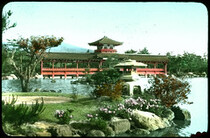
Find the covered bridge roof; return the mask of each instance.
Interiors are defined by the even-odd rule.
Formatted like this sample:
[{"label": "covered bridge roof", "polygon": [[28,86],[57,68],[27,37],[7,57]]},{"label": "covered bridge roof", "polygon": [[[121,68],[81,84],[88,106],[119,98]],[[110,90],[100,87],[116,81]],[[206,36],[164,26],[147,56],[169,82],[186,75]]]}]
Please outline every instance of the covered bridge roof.
[{"label": "covered bridge roof", "polygon": [[129,59],[138,61],[143,62],[168,62],[168,58],[167,56],[159,55],[155,55],[137,54],[127,54],[109,53],[60,53],[56,52],[56,53],[49,52],[48,54],[47,52],[44,58],[45,59],[52,60],[56,59],[63,60],[99,60],[104,58],[115,57],[119,58],[120,59]]}]

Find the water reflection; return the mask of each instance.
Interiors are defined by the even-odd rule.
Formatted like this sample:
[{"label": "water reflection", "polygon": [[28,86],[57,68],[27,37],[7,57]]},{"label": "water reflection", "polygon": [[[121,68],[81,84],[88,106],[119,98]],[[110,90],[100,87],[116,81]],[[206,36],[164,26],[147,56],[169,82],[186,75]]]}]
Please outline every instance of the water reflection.
[{"label": "water reflection", "polygon": [[[29,84],[30,90],[31,91],[33,92],[36,89],[38,89],[42,91],[53,91],[65,93],[72,93],[76,91],[77,91],[78,94],[84,94],[86,95],[90,93],[93,89],[90,85],[80,84],[71,84],[72,81],[75,81],[75,79],[54,79],[57,81],[52,83],[50,79],[32,79]],[[21,92],[21,89],[20,80],[2,80],[2,92]]]}]

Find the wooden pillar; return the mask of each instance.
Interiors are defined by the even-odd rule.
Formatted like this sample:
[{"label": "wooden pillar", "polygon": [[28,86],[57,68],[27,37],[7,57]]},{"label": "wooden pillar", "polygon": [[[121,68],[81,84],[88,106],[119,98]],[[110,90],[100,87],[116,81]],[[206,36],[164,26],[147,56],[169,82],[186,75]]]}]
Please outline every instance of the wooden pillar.
[{"label": "wooden pillar", "polygon": [[66,80],[67,75],[66,72],[66,61],[65,63],[65,76],[64,76]]},{"label": "wooden pillar", "polygon": [[101,70],[103,61],[101,60],[100,59],[99,66],[99,71],[103,71]]},{"label": "wooden pillar", "polygon": [[78,77],[79,76],[78,71],[78,61],[76,61],[77,67],[76,76]]},{"label": "wooden pillar", "polygon": [[[157,64],[159,63],[155,62],[154,65],[155,70],[157,68]],[[156,71],[153,73],[155,73],[154,75],[156,78]]]},{"label": "wooden pillar", "polygon": [[154,66],[154,68],[157,68],[157,63],[155,61]]},{"label": "wooden pillar", "polygon": [[166,76],[167,74],[167,63],[164,63],[164,72]]},{"label": "wooden pillar", "polygon": [[88,68],[90,68],[90,60],[88,60]]},{"label": "wooden pillar", "polygon": [[41,76],[43,73],[43,60],[41,60]]},{"label": "wooden pillar", "polygon": [[53,68],[52,74],[52,78],[54,78],[54,61],[52,61],[52,70]]}]

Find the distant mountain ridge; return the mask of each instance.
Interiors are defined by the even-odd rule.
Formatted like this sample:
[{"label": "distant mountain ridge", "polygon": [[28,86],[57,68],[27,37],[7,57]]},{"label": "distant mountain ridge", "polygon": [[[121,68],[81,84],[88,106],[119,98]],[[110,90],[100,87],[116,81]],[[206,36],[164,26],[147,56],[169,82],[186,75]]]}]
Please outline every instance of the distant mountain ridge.
[{"label": "distant mountain ridge", "polygon": [[62,44],[56,47],[54,47],[49,50],[46,51],[49,52],[49,51],[52,52],[61,52],[76,53],[85,53],[89,50],[90,54],[91,53],[94,51],[90,49],[84,48],[80,48],[82,47],[72,45],[67,43],[62,43]]}]

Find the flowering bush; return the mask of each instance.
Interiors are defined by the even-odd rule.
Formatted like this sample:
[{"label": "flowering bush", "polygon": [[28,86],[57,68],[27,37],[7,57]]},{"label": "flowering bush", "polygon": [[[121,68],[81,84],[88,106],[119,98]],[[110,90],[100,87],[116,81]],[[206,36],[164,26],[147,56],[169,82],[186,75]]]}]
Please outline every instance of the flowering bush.
[{"label": "flowering bush", "polygon": [[90,125],[90,128],[95,129],[103,130],[106,129],[107,125],[108,125],[106,121],[97,114],[93,115],[94,114],[87,114],[87,116],[86,116],[89,121]]},{"label": "flowering bush", "polygon": [[132,113],[132,109],[130,108],[126,108],[124,104],[121,103],[117,105],[117,116],[122,117],[120,118],[125,118],[131,120],[132,120],[131,117]]},{"label": "flowering bush", "polygon": [[69,123],[69,121],[74,117],[71,115],[70,114],[74,111],[72,110],[67,109],[67,111],[61,110],[56,110],[55,115],[55,117],[60,121],[57,123],[64,124]]},{"label": "flowering bush", "polygon": [[112,117],[116,116],[116,109],[115,109],[111,106],[106,106],[99,108],[99,113],[98,113],[101,118],[102,116],[102,119],[106,120],[110,120]]},{"label": "flowering bush", "polygon": [[136,99],[130,98],[125,100],[125,104],[124,102],[125,108],[130,109],[136,109],[144,111],[146,111],[154,113],[159,116],[162,116],[163,106],[161,106],[161,100],[159,99],[149,99],[147,100],[140,97],[139,97]]}]

